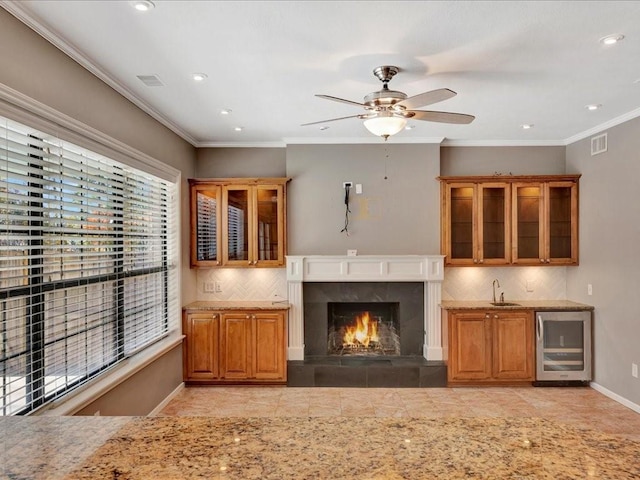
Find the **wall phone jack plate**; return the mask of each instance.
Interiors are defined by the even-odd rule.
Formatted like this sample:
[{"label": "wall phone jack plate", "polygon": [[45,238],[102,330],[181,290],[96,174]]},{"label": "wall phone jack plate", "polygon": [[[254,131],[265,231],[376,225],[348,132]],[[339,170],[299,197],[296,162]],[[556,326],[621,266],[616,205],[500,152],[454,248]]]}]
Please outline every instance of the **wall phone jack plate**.
[{"label": "wall phone jack plate", "polygon": [[353,187],[353,182],[343,182],[343,188],[352,187]]}]

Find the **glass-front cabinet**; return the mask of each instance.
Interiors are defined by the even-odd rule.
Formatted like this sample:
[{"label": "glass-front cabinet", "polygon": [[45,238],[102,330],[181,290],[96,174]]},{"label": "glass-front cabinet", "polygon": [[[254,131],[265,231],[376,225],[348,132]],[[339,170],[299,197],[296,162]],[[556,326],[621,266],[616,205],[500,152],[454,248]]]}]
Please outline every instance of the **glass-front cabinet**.
[{"label": "glass-front cabinet", "polygon": [[231,266],[236,267],[284,266],[286,230],[286,178],[253,179],[247,178],[237,179],[189,179],[191,192],[191,267]]},{"label": "glass-front cabinet", "polygon": [[512,188],[514,209],[513,214],[513,263],[521,265],[539,265],[544,264],[569,265],[578,263],[578,182],[568,181],[550,181],[535,184],[527,183],[515,183]]},{"label": "glass-front cabinet", "polygon": [[573,265],[578,263],[578,175],[550,175],[546,176],[488,176],[466,177],[440,177],[442,198],[441,219],[441,253],[446,256],[445,265],[474,266],[515,264],[520,265]]},{"label": "glass-front cabinet", "polygon": [[489,183],[444,183],[443,191],[444,199],[442,243],[447,265],[477,265],[486,264],[490,265],[505,264],[509,261],[509,247],[510,237],[508,233],[509,211],[509,184],[499,182]]}]

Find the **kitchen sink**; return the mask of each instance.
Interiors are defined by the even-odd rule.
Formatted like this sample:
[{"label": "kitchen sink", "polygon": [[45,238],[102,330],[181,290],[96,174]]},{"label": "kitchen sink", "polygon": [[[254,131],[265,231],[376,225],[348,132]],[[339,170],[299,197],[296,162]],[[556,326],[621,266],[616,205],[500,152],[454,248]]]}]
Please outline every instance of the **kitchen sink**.
[{"label": "kitchen sink", "polygon": [[520,306],[520,304],[507,302],[492,302],[491,305],[496,306]]}]

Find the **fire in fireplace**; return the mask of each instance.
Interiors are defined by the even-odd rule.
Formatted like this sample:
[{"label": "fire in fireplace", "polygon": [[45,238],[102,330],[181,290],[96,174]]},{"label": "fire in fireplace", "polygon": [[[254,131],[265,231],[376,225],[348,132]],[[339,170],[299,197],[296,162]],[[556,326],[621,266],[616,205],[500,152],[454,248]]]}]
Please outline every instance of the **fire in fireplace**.
[{"label": "fire in fireplace", "polygon": [[399,303],[391,302],[328,302],[328,332],[327,339],[329,355],[355,355],[366,356],[389,355],[400,355],[400,336],[398,316]]}]

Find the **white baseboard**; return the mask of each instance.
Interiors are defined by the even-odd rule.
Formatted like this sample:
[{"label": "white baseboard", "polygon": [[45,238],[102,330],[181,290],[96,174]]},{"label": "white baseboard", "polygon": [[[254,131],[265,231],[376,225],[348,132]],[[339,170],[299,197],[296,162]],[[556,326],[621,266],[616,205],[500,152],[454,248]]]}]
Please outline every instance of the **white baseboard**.
[{"label": "white baseboard", "polygon": [[640,414],[640,405],[636,404],[625,398],[592,381],[590,385],[593,389],[618,402],[626,407],[631,409]]},{"label": "white baseboard", "polygon": [[184,381],[182,382],[159,404],[147,415],[151,417],[156,416],[163,408],[169,404],[171,400],[177,396],[185,387]]}]

